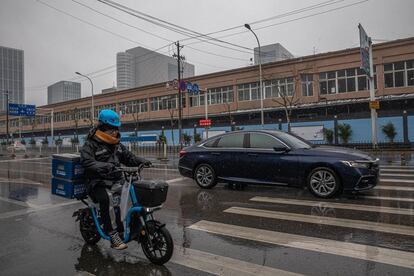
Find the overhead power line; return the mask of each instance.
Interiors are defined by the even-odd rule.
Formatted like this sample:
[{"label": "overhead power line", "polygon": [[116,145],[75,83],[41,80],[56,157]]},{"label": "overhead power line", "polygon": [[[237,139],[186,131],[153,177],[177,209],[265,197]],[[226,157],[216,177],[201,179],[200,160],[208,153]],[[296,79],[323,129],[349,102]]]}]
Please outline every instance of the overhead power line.
[{"label": "overhead power line", "polygon": [[[177,25],[158,18],[133,9],[109,0],[97,0],[104,4],[131,15],[158,26],[166,29],[183,35],[189,37],[195,38],[201,41],[214,45],[232,50],[250,54],[252,49],[247,47],[242,46],[232,43],[215,38],[209,36],[207,41],[200,38],[196,38],[196,36],[204,35],[198,32]],[[225,44],[230,45],[236,48],[234,48],[218,44],[208,41],[209,40],[213,40]],[[249,50],[249,52],[237,49],[238,48]]]}]

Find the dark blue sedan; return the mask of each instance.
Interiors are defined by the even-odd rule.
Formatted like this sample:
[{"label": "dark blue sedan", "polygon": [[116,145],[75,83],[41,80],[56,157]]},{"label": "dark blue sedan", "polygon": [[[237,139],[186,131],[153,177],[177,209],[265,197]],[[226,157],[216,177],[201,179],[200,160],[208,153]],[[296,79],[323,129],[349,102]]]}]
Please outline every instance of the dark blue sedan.
[{"label": "dark blue sedan", "polygon": [[362,152],[345,148],[322,146],[316,146],[294,135],[279,131],[236,131],[211,138],[196,145],[186,148],[180,152],[179,171],[184,176],[193,178],[201,188],[213,188],[218,181],[232,183],[261,184],[288,185],[302,187],[308,187],[311,193],[318,197],[325,198],[333,197],[343,191],[359,191],[373,188],[377,184],[379,175],[378,160]]}]

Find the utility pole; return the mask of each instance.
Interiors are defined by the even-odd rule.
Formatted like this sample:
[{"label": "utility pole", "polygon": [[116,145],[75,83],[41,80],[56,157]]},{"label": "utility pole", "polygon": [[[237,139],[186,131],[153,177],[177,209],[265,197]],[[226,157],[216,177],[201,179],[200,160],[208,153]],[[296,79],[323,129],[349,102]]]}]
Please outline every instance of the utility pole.
[{"label": "utility pole", "polygon": [[4,93],[6,96],[6,134],[7,136],[6,135],[7,146],[9,143],[9,93],[6,89],[6,91],[4,91]]},{"label": "utility pole", "polygon": [[178,40],[175,44],[177,47],[177,54],[175,54],[172,56],[177,58],[178,70],[178,112],[179,110],[178,118],[179,138],[179,143],[181,148],[182,146],[182,99],[181,80],[181,60],[185,58],[180,55],[180,51],[183,46],[180,46],[179,42]]}]

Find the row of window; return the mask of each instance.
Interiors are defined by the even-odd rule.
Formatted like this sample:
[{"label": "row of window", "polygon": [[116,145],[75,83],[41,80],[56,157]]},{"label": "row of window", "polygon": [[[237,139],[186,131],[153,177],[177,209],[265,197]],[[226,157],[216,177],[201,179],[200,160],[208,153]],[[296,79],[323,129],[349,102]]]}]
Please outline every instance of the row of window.
[{"label": "row of window", "polygon": [[384,64],[384,83],[386,88],[391,87],[395,87],[414,86],[414,60],[410,60],[408,61],[404,61],[386,64]]},{"label": "row of window", "polygon": [[[150,98],[150,101],[151,111],[169,110],[173,110],[178,108],[178,94],[174,94],[176,95],[171,95],[154,97]],[[182,100],[182,107],[185,108],[186,104],[185,97],[183,97]]]},{"label": "row of window", "polygon": [[[369,80],[363,70],[359,68],[353,68],[349,69],[346,69],[334,71],[319,73],[319,80],[320,94],[324,95],[358,91],[363,91],[369,89]],[[374,75],[375,79],[374,83],[376,84],[375,66],[374,68]]]}]

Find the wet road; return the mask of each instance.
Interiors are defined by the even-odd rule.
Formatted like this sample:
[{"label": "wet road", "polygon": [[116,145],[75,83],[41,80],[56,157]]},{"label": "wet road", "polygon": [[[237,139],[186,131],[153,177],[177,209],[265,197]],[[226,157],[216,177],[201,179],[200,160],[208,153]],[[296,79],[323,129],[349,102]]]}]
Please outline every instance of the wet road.
[{"label": "wet road", "polygon": [[129,248],[121,252],[112,250],[107,242],[102,241],[96,246],[85,245],[79,232],[78,225],[71,216],[74,210],[83,206],[80,202],[50,195],[50,158],[38,158],[22,160],[0,160],[0,275],[212,275],[414,275],[414,167],[382,166],[382,181],[376,189],[357,195],[344,195],[339,198],[330,200],[317,200],[305,190],[284,187],[248,186],[241,191],[225,185],[219,185],[211,190],[200,190],[190,179],[182,179],[172,164],[161,164],[155,160],[156,167],[144,172],[144,178],[161,178],[169,181],[170,187],[167,201],[162,210],[156,213],[156,217],[167,224],[175,242],[175,251],[172,260],[164,266],[154,266],[147,261],[138,245],[133,242],[128,244]]}]

